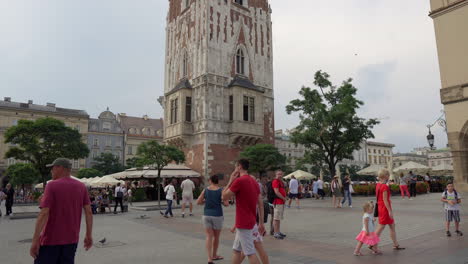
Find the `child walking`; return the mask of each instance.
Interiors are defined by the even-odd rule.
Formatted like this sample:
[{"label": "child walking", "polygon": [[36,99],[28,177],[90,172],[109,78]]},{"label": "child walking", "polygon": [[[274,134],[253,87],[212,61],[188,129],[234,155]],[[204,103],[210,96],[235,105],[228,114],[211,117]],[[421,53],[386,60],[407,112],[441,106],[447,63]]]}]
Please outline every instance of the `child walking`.
[{"label": "child walking", "polygon": [[361,231],[356,238],[358,242],[355,249],[354,254],[356,256],[361,256],[363,255],[360,251],[363,244],[370,245],[374,254],[381,254],[381,251],[378,250],[378,244],[380,241],[379,237],[376,235],[375,230],[374,217],[373,215],[374,211],[374,207],[373,202],[368,202],[363,205],[363,209],[364,213],[362,219],[363,227]]},{"label": "child walking", "polygon": [[446,234],[449,238],[451,236],[450,227],[450,222],[454,221],[455,225],[455,231],[458,236],[462,236],[464,234],[459,230],[460,216],[460,209],[461,197],[454,188],[453,183],[447,183],[447,189],[443,192],[441,200],[445,204],[444,209],[445,207]]}]

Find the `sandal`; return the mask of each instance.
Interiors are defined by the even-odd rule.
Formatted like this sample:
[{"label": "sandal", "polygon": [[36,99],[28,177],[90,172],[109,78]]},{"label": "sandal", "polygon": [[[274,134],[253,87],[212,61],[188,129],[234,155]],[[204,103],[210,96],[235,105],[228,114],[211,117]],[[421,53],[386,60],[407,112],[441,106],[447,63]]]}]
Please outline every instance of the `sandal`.
[{"label": "sandal", "polygon": [[374,251],[373,246],[368,246],[368,249],[372,251]]},{"label": "sandal", "polygon": [[401,245],[396,245],[398,246],[393,246],[393,249],[396,250],[403,250],[407,249],[399,246]]},{"label": "sandal", "polygon": [[221,256],[215,256],[217,257],[213,257],[213,261],[222,260],[225,258]]},{"label": "sandal", "polygon": [[364,255],[360,252],[354,252],[353,255],[356,256],[362,256]]}]

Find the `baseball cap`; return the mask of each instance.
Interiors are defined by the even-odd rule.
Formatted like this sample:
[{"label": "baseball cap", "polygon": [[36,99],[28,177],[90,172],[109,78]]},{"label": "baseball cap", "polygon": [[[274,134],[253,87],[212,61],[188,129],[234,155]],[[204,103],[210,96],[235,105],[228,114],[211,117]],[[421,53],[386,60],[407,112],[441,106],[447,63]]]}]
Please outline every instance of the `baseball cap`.
[{"label": "baseball cap", "polygon": [[66,168],[70,169],[72,168],[72,164],[70,160],[65,158],[58,158],[54,160],[53,163],[46,165],[46,167],[60,166]]}]

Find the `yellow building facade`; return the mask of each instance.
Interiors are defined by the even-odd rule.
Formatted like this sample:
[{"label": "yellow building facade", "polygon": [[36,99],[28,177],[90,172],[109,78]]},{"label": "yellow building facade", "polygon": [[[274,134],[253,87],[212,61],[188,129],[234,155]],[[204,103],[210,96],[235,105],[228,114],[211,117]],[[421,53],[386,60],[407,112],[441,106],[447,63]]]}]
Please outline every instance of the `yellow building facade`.
[{"label": "yellow building facade", "polygon": [[440,92],[442,101],[446,115],[448,138],[449,145],[452,152],[453,160],[455,182],[457,190],[468,191],[468,29],[468,0],[431,0],[431,10],[429,15],[433,20],[437,45],[441,82]]},{"label": "yellow building facade", "polygon": [[[49,117],[63,121],[67,126],[78,130],[83,136],[83,142],[87,141],[88,123],[89,115],[83,110],[79,110],[56,107],[56,105],[52,103],[48,103],[45,105],[41,105],[33,104],[32,99],[26,103],[14,102],[9,97],[5,97],[3,101],[0,99],[0,173],[5,170],[9,166],[18,162],[16,159],[6,159],[5,154],[10,147],[8,143],[6,145],[4,136],[7,129],[18,124],[18,120],[35,120],[40,118]],[[73,160],[73,169],[75,171],[81,168],[85,168],[85,160]]]}]

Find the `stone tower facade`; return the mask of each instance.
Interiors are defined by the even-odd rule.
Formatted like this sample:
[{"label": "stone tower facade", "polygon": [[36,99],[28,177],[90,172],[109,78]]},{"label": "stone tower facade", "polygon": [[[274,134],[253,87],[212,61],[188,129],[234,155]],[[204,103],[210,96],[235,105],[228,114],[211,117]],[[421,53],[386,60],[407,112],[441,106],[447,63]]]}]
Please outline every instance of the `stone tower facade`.
[{"label": "stone tower facade", "polygon": [[205,177],[214,174],[228,175],[234,167],[234,161],[239,158],[239,152],[247,146],[262,143],[274,143],[274,107],[271,9],[267,0],[169,0],[169,12],[167,17],[166,44],[165,94],[163,104],[165,111],[164,134],[165,142],[180,148],[186,153],[186,165],[199,172]]}]

